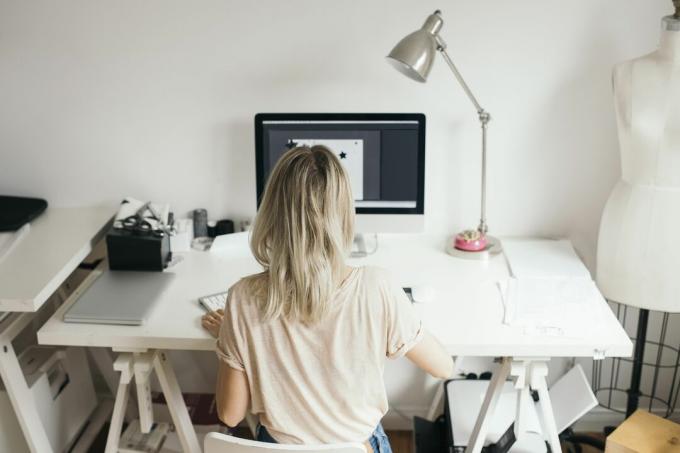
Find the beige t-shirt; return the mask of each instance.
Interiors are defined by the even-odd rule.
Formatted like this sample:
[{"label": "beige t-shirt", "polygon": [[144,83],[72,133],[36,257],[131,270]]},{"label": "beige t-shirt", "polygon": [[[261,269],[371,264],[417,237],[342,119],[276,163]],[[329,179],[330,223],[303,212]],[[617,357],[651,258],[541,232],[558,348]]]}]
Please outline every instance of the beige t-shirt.
[{"label": "beige t-shirt", "polygon": [[245,371],[251,395],[251,412],[256,415],[274,439],[281,443],[312,444],[356,441],[363,442],[368,439],[388,409],[383,376],[385,358],[401,357],[422,338],[422,326],[402,288],[395,284],[384,270],[373,267],[361,267],[353,269],[333,297],[333,308],[320,323],[310,326],[280,318],[265,323],[261,320],[248,281],[242,279],[230,289],[224,319],[217,343],[217,352],[220,359],[233,368]]}]

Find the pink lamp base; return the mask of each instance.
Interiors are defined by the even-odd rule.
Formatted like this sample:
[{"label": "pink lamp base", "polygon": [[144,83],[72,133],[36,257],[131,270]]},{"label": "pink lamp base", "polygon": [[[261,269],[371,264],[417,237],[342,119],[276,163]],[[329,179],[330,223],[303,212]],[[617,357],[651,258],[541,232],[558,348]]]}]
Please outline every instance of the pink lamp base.
[{"label": "pink lamp base", "polygon": [[457,249],[470,252],[474,252],[483,251],[487,246],[487,239],[485,234],[477,230],[464,230],[455,236],[454,243],[454,247]]},{"label": "pink lamp base", "polygon": [[483,235],[476,230],[472,230],[480,236],[478,237],[462,232],[448,240],[446,250],[449,255],[459,258],[471,260],[486,260],[493,256],[502,252],[502,248],[500,240],[490,235]]}]

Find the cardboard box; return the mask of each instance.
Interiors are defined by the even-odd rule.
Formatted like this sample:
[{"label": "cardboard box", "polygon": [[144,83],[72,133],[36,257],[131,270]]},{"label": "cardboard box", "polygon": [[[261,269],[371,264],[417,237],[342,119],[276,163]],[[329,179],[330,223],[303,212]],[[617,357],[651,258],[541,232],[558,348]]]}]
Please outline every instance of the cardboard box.
[{"label": "cardboard box", "polygon": [[680,425],[671,421],[638,409],[634,414],[624,421],[606,440],[605,453],[658,453],[662,452],[675,453],[680,453]]}]

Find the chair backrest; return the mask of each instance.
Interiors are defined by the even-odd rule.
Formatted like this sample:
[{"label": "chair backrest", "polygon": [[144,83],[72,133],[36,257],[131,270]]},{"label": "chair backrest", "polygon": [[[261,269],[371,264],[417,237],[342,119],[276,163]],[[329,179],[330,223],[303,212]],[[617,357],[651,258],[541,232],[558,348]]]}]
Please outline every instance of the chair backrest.
[{"label": "chair backrest", "polygon": [[206,434],[204,442],[204,453],[366,453],[366,450],[361,443],[345,443],[321,445],[299,445],[268,443],[239,438],[214,432]]}]

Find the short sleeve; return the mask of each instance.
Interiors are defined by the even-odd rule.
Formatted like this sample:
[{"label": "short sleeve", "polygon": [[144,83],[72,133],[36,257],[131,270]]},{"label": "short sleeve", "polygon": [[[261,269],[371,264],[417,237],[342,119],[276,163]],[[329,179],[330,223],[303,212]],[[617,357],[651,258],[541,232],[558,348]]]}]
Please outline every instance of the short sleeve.
[{"label": "short sleeve", "polygon": [[387,344],[386,357],[391,358],[402,357],[418,343],[422,338],[424,333],[421,320],[417,313],[413,308],[411,302],[403,289],[390,279],[387,279],[386,288],[384,292],[386,312],[387,330]]},{"label": "short sleeve", "polygon": [[216,351],[218,358],[232,368],[242,371],[245,370],[242,353],[240,340],[241,336],[238,317],[237,306],[238,302],[237,298],[233,297],[234,291],[230,290],[228,295],[224,313],[225,313],[216,344]]}]

